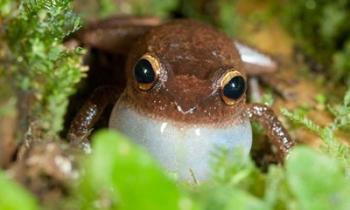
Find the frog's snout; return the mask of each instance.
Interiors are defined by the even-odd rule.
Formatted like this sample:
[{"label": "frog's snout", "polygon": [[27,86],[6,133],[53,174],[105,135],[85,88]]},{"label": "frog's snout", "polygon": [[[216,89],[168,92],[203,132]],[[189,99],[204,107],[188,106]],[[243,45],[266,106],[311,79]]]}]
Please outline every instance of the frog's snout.
[{"label": "frog's snout", "polygon": [[206,80],[201,80],[194,76],[186,75],[178,75],[173,78],[166,84],[167,88],[167,92],[171,100],[175,103],[177,110],[183,114],[192,113],[196,110],[197,106],[206,99],[213,93],[212,84]]},{"label": "frog's snout", "polygon": [[191,182],[196,181],[203,181],[209,178],[211,173],[210,164],[213,154],[217,148],[223,148],[233,152],[236,150],[242,150],[244,154],[248,154],[251,148],[252,138],[251,126],[249,120],[245,118],[224,126],[204,125],[200,125],[189,123],[177,122],[171,119],[163,119],[146,115],[120,103],[117,103],[112,113],[109,124],[110,128],[116,129],[130,137],[131,140],[145,148],[168,172],[175,173],[179,179]]}]

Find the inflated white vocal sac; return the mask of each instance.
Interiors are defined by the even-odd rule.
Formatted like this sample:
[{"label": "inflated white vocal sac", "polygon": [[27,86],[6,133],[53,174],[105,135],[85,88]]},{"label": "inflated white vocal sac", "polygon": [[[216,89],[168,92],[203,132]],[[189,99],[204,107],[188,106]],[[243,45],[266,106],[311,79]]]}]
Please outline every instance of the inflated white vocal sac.
[{"label": "inflated white vocal sac", "polygon": [[237,149],[248,155],[251,148],[252,140],[252,133],[249,119],[243,117],[234,121],[224,126],[217,127],[208,125],[196,125],[176,122],[171,120],[162,120],[149,117],[126,106],[122,103],[117,103],[114,108],[110,118],[109,127],[117,130],[127,135],[137,144],[142,145],[169,173],[175,173],[179,180],[191,182],[201,182],[206,180],[210,177],[211,171],[210,164],[213,152],[219,148],[223,148],[233,152]]}]

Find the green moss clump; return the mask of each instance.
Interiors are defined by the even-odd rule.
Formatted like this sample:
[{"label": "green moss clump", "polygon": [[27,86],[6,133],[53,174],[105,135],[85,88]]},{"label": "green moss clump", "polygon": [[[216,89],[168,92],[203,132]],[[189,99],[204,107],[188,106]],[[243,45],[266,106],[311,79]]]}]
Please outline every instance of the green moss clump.
[{"label": "green moss clump", "polygon": [[[70,6],[71,0],[25,0],[18,3],[12,3],[14,6],[11,12],[6,14],[6,9],[1,15],[4,22],[4,38],[9,50],[5,56],[8,63],[10,63],[6,72],[6,76],[11,86],[15,88],[18,97],[17,101],[21,105],[25,104],[26,108],[25,113],[20,113],[20,118],[30,119],[30,121],[35,121],[46,131],[54,134],[62,129],[63,119],[68,102],[68,98],[74,91],[74,86],[83,77],[85,69],[82,65],[82,56],[84,52],[81,48],[69,49],[62,44],[65,37],[77,30],[80,26],[80,20],[72,11]],[[31,98],[30,100],[24,101],[24,98]]]}]

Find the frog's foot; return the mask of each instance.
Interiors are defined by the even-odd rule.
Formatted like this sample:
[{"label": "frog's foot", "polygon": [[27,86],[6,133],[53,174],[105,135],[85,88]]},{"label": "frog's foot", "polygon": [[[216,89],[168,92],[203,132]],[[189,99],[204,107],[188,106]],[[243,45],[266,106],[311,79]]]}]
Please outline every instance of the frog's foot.
[{"label": "frog's foot", "polygon": [[263,126],[266,131],[266,133],[270,140],[272,144],[277,150],[278,163],[282,163],[287,155],[294,144],[294,140],[292,139],[287,131],[274,113],[272,109],[264,105],[256,104],[249,104],[246,108],[246,115],[250,118],[258,122]]}]

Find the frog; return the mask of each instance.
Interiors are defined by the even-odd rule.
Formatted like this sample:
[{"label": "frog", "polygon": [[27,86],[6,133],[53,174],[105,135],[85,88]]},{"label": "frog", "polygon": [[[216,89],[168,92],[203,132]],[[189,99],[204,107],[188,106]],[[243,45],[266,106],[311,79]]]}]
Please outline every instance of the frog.
[{"label": "frog", "polygon": [[124,17],[117,16],[95,22],[82,29],[75,38],[83,46],[97,49],[111,53],[125,55],[125,68],[116,70],[123,84],[118,86],[105,86],[97,88],[75,116],[68,132],[68,139],[75,144],[86,142],[87,137],[107,105],[112,104],[113,108],[109,118],[109,129],[116,130],[128,136],[133,142],[146,150],[168,173],[175,174],[178,179],[190,182],[202,182],[209,179],[213,172],[210,166],[214,152],[221,149],[231,152],[238,152],[244,156],[249,156],[253,143],[251,121],[259,122],[266,132],[270,143],[276,150],[277,162],[282,164],[295,143],[284,126],[270,107],[263,104],[247,103],[247,78],[260,72],[275,72],[278,68],[277,62],[268,55],[244,43],[234,39],[209,24],[191,19],[179,19],[164,21],[151,17]]}]

